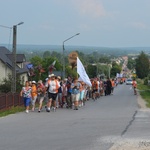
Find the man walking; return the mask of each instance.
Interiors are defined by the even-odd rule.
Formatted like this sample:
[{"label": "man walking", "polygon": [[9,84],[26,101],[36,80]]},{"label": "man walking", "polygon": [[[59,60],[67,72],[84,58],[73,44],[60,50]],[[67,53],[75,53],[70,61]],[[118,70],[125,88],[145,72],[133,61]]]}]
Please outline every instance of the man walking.
[{"label": "man walking", "polygon": [[56,111],[56,100],[58,92],[58,90],[60,86],[59,82],[55,79],[55,75],[53,73],[52,75],[51,73],[50,78],[46,84],[45,86],[48,90],[48,99],[46,111],[49,112],[50,112],[50,109],[53,101],[54,111]]}]

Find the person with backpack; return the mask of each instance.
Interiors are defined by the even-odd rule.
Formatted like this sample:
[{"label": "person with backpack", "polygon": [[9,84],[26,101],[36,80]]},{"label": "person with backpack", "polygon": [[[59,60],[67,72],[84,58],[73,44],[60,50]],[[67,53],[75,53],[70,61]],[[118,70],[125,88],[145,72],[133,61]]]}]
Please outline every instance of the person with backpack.
[{"label": "person with backpack", "polygon": [[55,75],[53,74],[52,75],[51,73],[50,78],[46,83],[45,86],[48,90],[48,100],[46,110],[48,112],[50,112],[51,106],[53,102],[53,108],[55,112],[56,110],[56,97],[57,99],[58,90],[60,86],[59,82],[57,82],[59,81],[55,79]]},{"label": "person with backpack", "polygon": [[78,110],[78,105],[80,93],[80,87],[81,87],[80,83],[79,83],[77,78],[75,78],[72,83],[71,86],[72,91],[71,98],[72,96],[72,101],[74,104],[74,110]]},{"label": "person with backpack", "polygon": [[38,81],[37,90],[38,95],[39,105],[38,111],[40,114],[41,111],[43,102],[45,95],[46,92],[45,87],[42,82],[42,80],[40,80]]},{"label": "person with backpack", "polygon": [[67,87],[67,96],[66,101],[67,103],[66,108],[68,108],[72,109],[72,96],[71,98],[72,90],[71,86],[72,82],[72,78],[69,76],[68,76],[66,85]]},{"label": "person with backpack", "polygon": [[67,78],[65,78],[62,83],[62,103],[61,107],[62,109],[65,103],[66,105],[67,99],[67,91],[68,93],[67,86]]}]

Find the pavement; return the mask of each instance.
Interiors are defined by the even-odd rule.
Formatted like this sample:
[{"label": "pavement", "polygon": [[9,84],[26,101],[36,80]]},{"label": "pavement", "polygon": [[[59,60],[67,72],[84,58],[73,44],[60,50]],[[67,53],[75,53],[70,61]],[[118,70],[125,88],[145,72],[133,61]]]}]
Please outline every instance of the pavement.
[{"label": "pavement", "polygon": [[146,105],[143,101],[139,95],[134,95],[132,90],[129,85],[119,85],[115,90],[113,95],[108,96],[104,96],[99,99],[95,101],[91,100],[86,102],[85,106],[79,109],[78,111],[64,108],[65,109],[59,109],[55,112],[47,113],[44,109],[40,114],[37,110],[28,114],[24,112],[19,113],[0,118],[0,150],[24,150],[28,149],[37,150],[100,150],[150,150],[150,112]]},{"label": "pavement", "polygon": [[127,128],[127,132],[123,135],[120,137],[114,138],[111,142],[115,143],[114,144],[109,150],[150,150],[150,132],[149,134],[150,128],[150,110],[146,105],[146,101],[143,99],[142,98],[140,94],[138,93],[137,101],[139,109],[139,110],[136,111],[133,117],[133,118],[129,124],[129,125]]}]

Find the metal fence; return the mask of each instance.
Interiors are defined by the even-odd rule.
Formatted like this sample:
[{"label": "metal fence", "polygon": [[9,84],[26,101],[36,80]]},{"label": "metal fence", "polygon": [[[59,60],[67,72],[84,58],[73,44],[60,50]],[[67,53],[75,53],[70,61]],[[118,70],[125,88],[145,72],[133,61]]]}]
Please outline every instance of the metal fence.
[{"label": "metal fence", "polygon": [[22,96],[21,98],[19,93],[8,93],[6,94],[0,94],[0,110],[5,110],[13,106],[15,107],[18,106],[22,106],[24,104],[23,101]]}]

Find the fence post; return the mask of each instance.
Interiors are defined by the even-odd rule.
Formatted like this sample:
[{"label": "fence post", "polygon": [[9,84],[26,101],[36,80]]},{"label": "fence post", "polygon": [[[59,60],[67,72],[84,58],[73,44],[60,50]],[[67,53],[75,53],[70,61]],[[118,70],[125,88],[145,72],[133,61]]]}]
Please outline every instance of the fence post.
[{"label": "fence post", "polygon": [[8,106],[8,98],[6,93],[5,96],[6,107],[5,110]]}]

